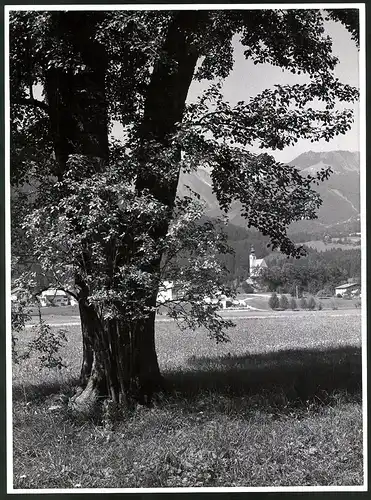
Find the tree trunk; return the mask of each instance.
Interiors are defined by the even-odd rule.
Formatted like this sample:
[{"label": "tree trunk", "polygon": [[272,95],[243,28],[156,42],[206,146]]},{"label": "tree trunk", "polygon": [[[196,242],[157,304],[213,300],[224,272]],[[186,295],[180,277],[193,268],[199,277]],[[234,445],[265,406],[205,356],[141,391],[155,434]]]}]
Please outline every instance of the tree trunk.
[{"label": "tree trunk", "polygon": [[146,318],[126,323],[116,319],[104,321],[100,320],[99,316],[93,307],[82,303],[80,308],[83,320],[82,325],[86,328],[88,347],[85,352],[91,353],[91,357],[86,364],[83,363],[81,375],[82,388],[71,401],[71,408],[76,414],[91,417],[96,413],[99,400],[108,397],[115,403],[125,403],[129,408],[138,403],[151,406],[153,393],[162,388],[162,379],[159,368],[155,346],[155,312]]},{"label": "tree trunk", "polygon": [[[173,15],[173,19],[169,26],[167,35],[162,50],[162,56],[155,66],[147,92],[143,120],[139,131],[143,145],[142,157],[143,166],[137,178],[136,187],[139,193],[146,189],[158,200],[172,208],[175,200],[179,177],[180,169],[174,169],[174,160],[180,162],[180,148],[174,151],[173,162],[169,164],[168,172],[155,173],[146,167],[147,152],[146,145],[148,141],[155,141],[164,148],[165,153],[171,146],[171,139],[176,130],[176,125],[182,121],[187,96],[199,55],[193,44],[192,32],[197,32],[206,16],[204,12],[193,12],[181,11]],[[167,232],[168,223],[159,228],[162,237]]]},{"label": "tree trunk", "polygon": [[94,24],[86,12],[71,12],[55,12],[56,17],[54,38],[69,41],[72,45],[75,53],[79,54],[85,65],[84,69],[77,69],[72,66],[61,69],[57,67],[49,69],[46,74],[45,85],[45,91],[49,109],[49,117],[55,153],[59,168],[56,172],[57,176],[63,175],[67,168],[66,164],[70,155],[79,154],[105,161],[108,157],[108,113],[105,95],[105,80],[108,63],[105,48],[98,43],[94,41],[95,24],[101,21],[97,12]]},{"label": "tree trunk", "polygon": [[[103,169],[108,157],[108,114],[105,90],[105,80],[108,61],[104,48],[94,40],[95,24],[100,22],[102,14],[96,12],[94,18],[85,12],[55,12],[54,37],[63,41],[68,40],[72,45],[75,53],[79,54],[86,67],[77,72],[74,68],[51,68],[46,73],[44,90],[48,104],[50,125],[56,160],[55,175],[60,179],[68,169],[68,161],[71,155],[78,154],[86,156]],[[94,401],[104,390],[105,384],[103,376],[101,355],[95,352],[97,343],[94,339],[96,335],[96,320],[84,301],[87,291],[81,273],[76,273],[76,284],[80,286],[82,291],[79,298],[79,306],[82,335],[82,365],[80,375],[80,388],[75,396],[79,396],[80,406],[85,408],[86,413],[93,411]],[[88,266],[88,250],[82,264]],[[82,176],[90,174],[87,172],[81,172]],[[87,250],[91,242],[86,242]],[[76,231],[80,231],[77,223]]]},{"label": "tree trunk", "polygon": [[94,353],[93,348],[91,337],[88,326],[88,319],[86,316],[85,308],[80,301],[79,303],[79,307],[81,327],[82,337],[82,365],[80,375],[80,385],[82,390],[86,387],[93,368]]}]

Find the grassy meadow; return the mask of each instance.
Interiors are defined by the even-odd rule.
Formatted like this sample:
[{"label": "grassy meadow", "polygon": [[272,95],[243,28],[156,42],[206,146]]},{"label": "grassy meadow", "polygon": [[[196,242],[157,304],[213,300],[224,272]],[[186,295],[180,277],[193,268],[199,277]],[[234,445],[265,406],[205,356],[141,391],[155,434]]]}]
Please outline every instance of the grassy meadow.
[{"label": "grassy meadow", "polygon": [[[236,327],[230,330],[230,342],[218,345],[202,331],[182,333],[173,322],[160,319],[157,324],[157,346],[160,364],[169,389],[157,398],[153,408],[138,407],[133,413],[123,413],[114,424],[109,418],[109,405],[103,423],[71,421],[66,408],[66,398],[71,392],[79,374],[81,350],[79,326],[66,326],[68,343],[62,354],[68,366],[58,371],[38,370],[36,359],[29,359],[13,368],[13,422],[14,488],[104,488],[256,486],[351,486],[363,484],[361,377],[361,315],[355,311],[318,311],[281,316],[243,317],[235,319]],[[32,336],[32,329],[25,329],[19,346]]]},{"label": "grassy meadow", "polygon": [[314,249],[320,252],[323,252],[329,250],[336,249],[349,250],[356,249],[360,249],[361,247],[360,243],[356,244],[360,241],[360,237],[353,238],[348,236],[349,243],[343,243],[333,242],[325,243],[321,240],[313,240],[302,243],[306,246]]}]

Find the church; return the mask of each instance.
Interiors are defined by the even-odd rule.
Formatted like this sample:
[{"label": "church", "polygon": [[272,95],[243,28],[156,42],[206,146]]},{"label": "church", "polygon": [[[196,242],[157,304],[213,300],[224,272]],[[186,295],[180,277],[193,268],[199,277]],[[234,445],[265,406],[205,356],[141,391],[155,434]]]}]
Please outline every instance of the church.
[{"label": "church", "polygon": [[253,246],[251,246],[251,248],[249,258],[249,277],[246,281],[253,286],[257,285],[256,284],[256,278],[258,277],[259,273],[262,269],[267,268],[267,265],[264,259],[265,258],[259,259],[257,259],[256,256],[255,251]]}]

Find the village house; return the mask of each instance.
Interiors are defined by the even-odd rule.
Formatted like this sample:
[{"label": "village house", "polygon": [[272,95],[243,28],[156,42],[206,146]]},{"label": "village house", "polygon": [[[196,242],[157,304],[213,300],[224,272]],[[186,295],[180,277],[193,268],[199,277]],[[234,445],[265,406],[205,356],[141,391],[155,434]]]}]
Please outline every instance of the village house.
[{"label": "village house", "polygon": [[338,296],[344,297],[344,295],[355,295],[359,292],[360,294],[360,290],[361,286],[360,283],[346,283],[335,288],[335,295]]},{"label": "village house", "polygon": [[78,300],[74,299],[76,298],[70,295],[69,298],[69,304],[72,306],[77,306],[78,304]]},{"label": "village house", "polygon": [[65,306],[69,305],[69,299],[66,293],[63,291],[55,289],[50,289],[42,291],[38,297],[41,307],[52,306]]},{"label": "village house", "polygon": [[165,302],[173,300],[173,293],[174,283],[171,281],[164,281],[162,285],[161,287],[160,285],[159,291],[157,297],[157,301],[161,304],[165,303]]},{"label": "village house", "polygon": [[226,309],[227,308],[227,304],[228,298],[225,294],[222,294],[219,292],[216,297],[207,297],[207,296],[203,299],[205,304],[217,305],[218,306],[222,309]]}]

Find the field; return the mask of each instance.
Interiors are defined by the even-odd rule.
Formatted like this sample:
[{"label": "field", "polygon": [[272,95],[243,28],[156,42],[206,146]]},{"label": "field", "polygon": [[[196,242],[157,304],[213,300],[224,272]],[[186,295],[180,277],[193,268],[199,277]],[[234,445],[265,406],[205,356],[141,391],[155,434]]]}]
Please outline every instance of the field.
[{"label": "field", "polygon": [[[74,322],[79,322],[79,311],[77,306],[66,306],[62,307],[47,307],[41,308],[43,318],[48,322],[59,322],[70,321],[72,317]],[[270,311],[269,300],[271,293],[267,292],[250,294],[244,293],[238,294],[237,298],[240,300],[245,300],[247,305],[253,309],[251,310]],[[320,299],[316,298],[317,308],[319,303],[321,303],[323,309],[330,309],[334,310],[341,309],[354,309],[361,299],[357,298],[346,299],[335,297],[327,297]],[[31,313],[31,322],[36,323],[38,322],[39,314],[39,309],[35,307],[30,309]],[[297,303],[298,309],[300,309],[300,303],[298,298]],[[234,309],[232,314],[235,314]]]},{"label": "field", "polygon": [[[321,304],[322,309],[330,309],[334,310],[341,309],[353,309],[357,307],[361,300],[358,298],[345,299],[336,297],[329,297],[318,299],[320,298],[315,297],[316,303],[316,310],[319,304]],[[237,299],[245,300],[248,307],[262,311],[270,311],[269,300],[270,296],[271,298],[271,293],[265,293],[244,294],[240,294]],[[298,309],[300,309],[300,299],[296,299]],[[289,298],[291,297],[287,295]]]},{"label": "field", "polygon": [[[333,242],[325,243],[321,240],[312,240],[302,243],[306,246],[314,249],[320,252],[323,252],[329,250],[336,249],[349,250],[356,249],[360,249],[361,245],[353,242],[351,243],[341,243]],[[349,241],[360,241],[360,237],[354,238],[349,237]]]},{"label": "field", "polygon": [[[168,384],[168,392],[161,395],[151,409],[140,407],[114,424],[72,421],[66,412],[64,394],[69,394],[79,374],[81,349],[79,326],[67,326],[68,347],[63,352],[69,366],[58,372],[38,370],[35,358],[13,367],[13,416],[14,488],[101,488],[257,486],[351,486],[363,484],[361,380],[361,318],[359,310],[288,313],[236,313],[236,327],[230,331],[230,342],[218,345],[202,331],[181,333],[173,322],[160,318],[157,324],[157,346],[160,364]],[[32,335],[32,329],[25,329],[20,345]],[[57,323],[61,320],[54,316],[52,322]],[[77,319],[65,317],[67,323]]]}]

